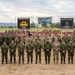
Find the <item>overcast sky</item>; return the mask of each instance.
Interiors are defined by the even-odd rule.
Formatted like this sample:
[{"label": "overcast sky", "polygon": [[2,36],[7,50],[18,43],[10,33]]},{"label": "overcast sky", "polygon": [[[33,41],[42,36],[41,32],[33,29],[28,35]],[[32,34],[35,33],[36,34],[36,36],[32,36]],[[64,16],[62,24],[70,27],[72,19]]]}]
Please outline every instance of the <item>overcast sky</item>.
[{"label": "overcast sky", "polygon": [[36,17],[45,16],[43,17],[48,16],[52,16],[53,18],[53,22],[58,22],[60,19],[60,17],[74,17],[75,19],[75,0],[0,0],[0,22],[15,22],[15,21],[17,17]]}]

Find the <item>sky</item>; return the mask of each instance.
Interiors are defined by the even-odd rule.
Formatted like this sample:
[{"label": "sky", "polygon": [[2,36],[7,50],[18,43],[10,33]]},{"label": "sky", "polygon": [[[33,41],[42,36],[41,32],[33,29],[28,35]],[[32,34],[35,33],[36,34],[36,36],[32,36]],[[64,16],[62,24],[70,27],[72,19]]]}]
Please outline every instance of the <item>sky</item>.
[{"label": "sky", "polygon": [[52,17],[52,22],[59,22],[60,20],[60,18],[65,17],[75,18],[75,0],[0,0],[0,22],[14,22],[15,23],[17,18],[20,17],[26,17],[24,18],[29,17],[34,21],[36,21],[38,17],[50,17],[48,16]]}]

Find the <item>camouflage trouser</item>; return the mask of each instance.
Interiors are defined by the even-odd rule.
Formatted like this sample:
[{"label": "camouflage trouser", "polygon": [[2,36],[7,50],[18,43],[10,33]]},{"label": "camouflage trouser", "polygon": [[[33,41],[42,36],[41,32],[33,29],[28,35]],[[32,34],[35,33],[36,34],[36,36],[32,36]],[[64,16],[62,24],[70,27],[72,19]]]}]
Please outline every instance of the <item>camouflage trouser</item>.
[{"label": "camouflage trouser", "polygon": [[14,53],[10,52],[10,63],[12,63],[12,59],[14,56],[14,63],[16,63],[16,53]]},{"label": "camouflage trouser", "polygon": [[2,41],[0,39],[0,47],[2,45]]},{"label": "camouflage trouser", "polygon": [[45,61],[46,63],[50,63],[50,60],[51,52],[45,52]]},{"label": "camouflage trouser", "polygon": [[31,53],[27,52],[27,60],[29,64],[30,58],[31,60],[31,64],[33,61],[33,53]]},{"label": "camouflage trouser", "polygon": [[2,53],[2,65],[4,62],[4,58],[6,61],[6,65],[7,63],[7,58],[8,60],[7,56],[7,52],[6,54]]},{"label": "camouflage trouser", "polygon": [[20,64],[21,60],[22,57],[22,61],[24,65],[24,53],[20,53],[19,51],[19,62]]},{"label": "camouflage trouser", "polygon": [[59,57],[59,49],[58,51],[54,50],[53,51],[53,59],[54,63],[58,63]]},{"label": "camouflage trouser", "polygon": [[41,52],[36,52],[36,64],[38,60],[38,56],[39,58],[39,63],[41,63]]},{"label": "camouflage trouser", "polygon": [[66,53],[61,52],[61,65],[63,61],[65,65],[65,61]]},{"label": "camouflage trouser", "polygon": [[73,63],[73,59],[74,55],[73,53],[68,53],[68,62],[69,64],[71,60],[71,63]]}]

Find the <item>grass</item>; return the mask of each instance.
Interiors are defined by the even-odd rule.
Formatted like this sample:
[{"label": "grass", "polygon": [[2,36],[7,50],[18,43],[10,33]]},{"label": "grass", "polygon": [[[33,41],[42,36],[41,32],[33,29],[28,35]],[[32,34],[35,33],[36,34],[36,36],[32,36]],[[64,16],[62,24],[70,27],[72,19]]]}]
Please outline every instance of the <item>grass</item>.
[{"label": "grass", "polygon": [[[36,31],[49,30],[57,30],[64,31],[68,31],[72,32],[74,30],[75,30],[75,29],[65,29],[55,28],[45,28],[41,27],[43,28],[30,28],[30,31]],[[13,30],[11,29],[15,30],[18,30],[18,28],[0,28],[0,32],[4,32],[6,30]]]}]

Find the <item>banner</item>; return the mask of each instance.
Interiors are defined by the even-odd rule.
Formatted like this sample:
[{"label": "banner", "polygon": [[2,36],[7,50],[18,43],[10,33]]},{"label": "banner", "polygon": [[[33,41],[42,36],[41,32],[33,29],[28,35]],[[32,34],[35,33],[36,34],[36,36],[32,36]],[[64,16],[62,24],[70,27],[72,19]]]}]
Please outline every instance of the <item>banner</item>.
[{"label": "banner", "polygon": [[50,27],[52,23],[52,17],[39,17],[38,20],[38,27]]},{"label": "banner", "polygon": [[73,28],[74,18],[61,18],[60,20],[61,28]]},{"label": "banner", "polygon": [[30,18],[18,18],[18,29],[30,29]]}]

